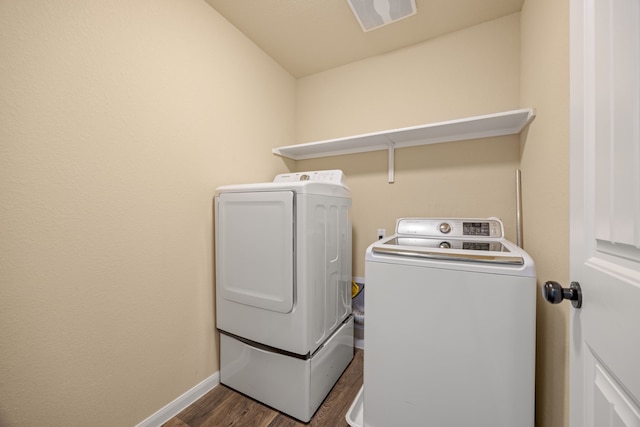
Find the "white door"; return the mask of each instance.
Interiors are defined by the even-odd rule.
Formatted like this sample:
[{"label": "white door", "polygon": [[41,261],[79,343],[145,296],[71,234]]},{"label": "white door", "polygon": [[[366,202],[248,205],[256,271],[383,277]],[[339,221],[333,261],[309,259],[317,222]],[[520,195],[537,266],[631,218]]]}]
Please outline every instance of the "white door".
[{"label": "white door", "polygon": [[570,426],[578,427],[640,426],[640,53],[640,0],[571,0],[571,280],[581,284],[583,300],[581,309],[570,307],[571,332],[570,337]]}]

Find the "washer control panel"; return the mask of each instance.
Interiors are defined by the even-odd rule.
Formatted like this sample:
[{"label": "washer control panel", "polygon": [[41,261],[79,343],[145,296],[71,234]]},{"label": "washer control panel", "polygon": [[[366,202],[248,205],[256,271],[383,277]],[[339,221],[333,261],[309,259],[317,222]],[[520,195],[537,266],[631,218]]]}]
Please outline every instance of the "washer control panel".
[{"label": "washer control panel", "polygon": [[465,238],[469,237],[488,238],[503,238],[504,234],[503,223],[497,218],[488,218],[484,219],[474,218],[401,218],[397,220],[396,229],[396,234],[400,235],[422,237],[434,237]]}]

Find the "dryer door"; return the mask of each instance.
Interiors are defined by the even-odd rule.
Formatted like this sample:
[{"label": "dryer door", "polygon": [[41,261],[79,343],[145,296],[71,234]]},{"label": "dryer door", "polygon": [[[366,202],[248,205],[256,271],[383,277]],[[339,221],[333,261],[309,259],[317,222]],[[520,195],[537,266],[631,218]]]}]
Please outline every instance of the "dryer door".
[{"label": "dryer door", "polygon": [[221,193],[216,199],[216,285],[218,297],[241,304],[282,313],[288,313],[293,309],[294,295],[294,196],[293,191],[274,191],[269,192],[235,193]]}]

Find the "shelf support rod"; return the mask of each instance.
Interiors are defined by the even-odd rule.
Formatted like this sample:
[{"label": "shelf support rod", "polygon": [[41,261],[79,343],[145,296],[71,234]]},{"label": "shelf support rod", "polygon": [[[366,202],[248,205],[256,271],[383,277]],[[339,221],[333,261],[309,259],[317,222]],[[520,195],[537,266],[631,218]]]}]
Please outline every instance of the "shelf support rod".
[{"label": "shelf support rod", "polygon": [[521,170],[516,168],[516,225],[516,230],[517,246],[523,249],[523,229],[522,206],[522,191]]},{"label": "shelf support rod", "polygon": [[393,142],[387,138],[388,150],[388,183],[394,183],[394,176],[395,172],[394,168],[395,160],[395,146]]}]

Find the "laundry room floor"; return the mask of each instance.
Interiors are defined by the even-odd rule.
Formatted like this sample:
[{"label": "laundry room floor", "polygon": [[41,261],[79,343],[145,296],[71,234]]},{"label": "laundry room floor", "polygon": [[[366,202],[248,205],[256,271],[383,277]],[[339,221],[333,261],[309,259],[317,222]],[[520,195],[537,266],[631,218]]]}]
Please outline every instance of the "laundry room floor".
[{"label": "laundry room floor", "polygon": [[221,384],[217,386],[189,407],[165,423],[162,427],[208,427],[231,426],[272,427],[315,426],[325,426],[338,427],[349,426],[344,417],[361,387],[363,382],[363,350],[356,348],[354,358],[309,423],[305,424],[289,416],[260,403]]}]

